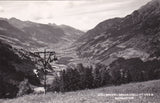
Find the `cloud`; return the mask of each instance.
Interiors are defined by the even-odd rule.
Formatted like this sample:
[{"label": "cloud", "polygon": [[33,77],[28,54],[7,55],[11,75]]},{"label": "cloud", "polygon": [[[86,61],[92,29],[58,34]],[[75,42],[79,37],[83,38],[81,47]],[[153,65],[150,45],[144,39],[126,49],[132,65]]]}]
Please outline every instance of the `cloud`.
[{"label": "cloud", "polygon": [[[131,1],[127,1],[123,2],[109,3],[107,4],[103,3],[96,5],[97,4],[92,5],[92,3],[87,5],[87,6],[84,7],[84,6],[78,8],[74,8],[74,10],[70,12],[70,15],[80,15],[91,14],[105,12],[106,12],[110,11],[108,12],[112,11],[113,13],[114,10],[118,10],[123,8],[123,5],[129,4],[130,2]],[[77,12],[78,11],[80,12]]]},{"label": "cloud", "polygon": [[0,12],[4,12],[4,8],[0,6]]}]

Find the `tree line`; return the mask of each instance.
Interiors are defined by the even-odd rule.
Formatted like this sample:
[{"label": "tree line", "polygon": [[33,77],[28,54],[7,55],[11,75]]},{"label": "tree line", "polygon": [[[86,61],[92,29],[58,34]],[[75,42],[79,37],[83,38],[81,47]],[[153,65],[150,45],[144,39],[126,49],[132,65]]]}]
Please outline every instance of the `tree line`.
[{"label": "tree line", "polygon": [[99,64],[99,63],[94,66],[85,67],[81,64],[79,64],[75,67],[69,67],[66,69],[60,72],[60,75],[55,77],[55,78],[52,85],[49,88],[50,91],[64,92],[71,91],[86,89],[96,88],[104,86],[118,85],[133,82],[138,82],[145,81],[149,80],[160,79],[160,61],[158,60],[152,60],[144,62],[140,59],[138,58],[126,59],[122,58],[118,58],[116,61],[112,62],[109,66],[105,66],[104,64]]}]

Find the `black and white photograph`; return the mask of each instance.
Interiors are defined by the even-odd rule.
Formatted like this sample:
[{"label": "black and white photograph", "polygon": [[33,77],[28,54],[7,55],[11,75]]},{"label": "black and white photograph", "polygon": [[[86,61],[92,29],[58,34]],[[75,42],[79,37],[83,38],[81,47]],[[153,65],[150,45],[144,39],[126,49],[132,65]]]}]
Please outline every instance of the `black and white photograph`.
[{"label": "black and white photograph", "polygon": [[160,0],[0,0],[0,103],[160,103]]}]

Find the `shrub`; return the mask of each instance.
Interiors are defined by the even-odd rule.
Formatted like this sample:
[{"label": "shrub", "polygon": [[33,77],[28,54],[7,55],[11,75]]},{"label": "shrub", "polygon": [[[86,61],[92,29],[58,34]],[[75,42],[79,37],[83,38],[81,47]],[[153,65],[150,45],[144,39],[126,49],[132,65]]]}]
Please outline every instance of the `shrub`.
[{"label": "shrub", "polygon": [[25,80],[21,82],[18,87],[19,87],[19,92],[18,90],[17,96],[23,96],[23,95],[31,93],[32,91],[28,81],[28,79],[23,79]]}]

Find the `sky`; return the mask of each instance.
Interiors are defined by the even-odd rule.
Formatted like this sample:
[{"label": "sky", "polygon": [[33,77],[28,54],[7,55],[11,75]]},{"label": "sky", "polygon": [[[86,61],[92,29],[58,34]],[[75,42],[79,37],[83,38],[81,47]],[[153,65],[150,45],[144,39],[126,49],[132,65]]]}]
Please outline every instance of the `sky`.
[{"label": "sky", "polygon": [[47,24],[48,23],[54,23],[58,25],[64,24],[67,25],[71,26],[84,31],[91,29],[104,20],[116,17],[123,17],[127,15],[132,13],[135,10],[139,8],[144,5],[151,0],[47,0],[49,1],[37,0],[34,1],[28,0],[23,1],[19,0],[12,0],[14,1],[8,0],[9,1],[1,0],[0,3],[0,17],[7,18],[15,17],[16,18],[25,21],[29,20],[30,21]]}]

